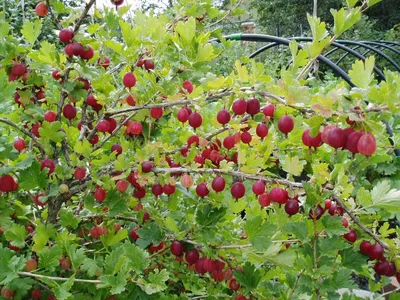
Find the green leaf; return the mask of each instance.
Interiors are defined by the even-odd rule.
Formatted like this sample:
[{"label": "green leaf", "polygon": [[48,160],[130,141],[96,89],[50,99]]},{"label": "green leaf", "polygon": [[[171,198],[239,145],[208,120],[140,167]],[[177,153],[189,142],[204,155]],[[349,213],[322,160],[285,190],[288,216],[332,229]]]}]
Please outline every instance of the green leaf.
[{"label": "green leaf", "polygon": [[372,199],[372,203],[371,207],[378,208],[382,208],[392,212],[400,212],[400,191],[395,189],[391,189],[390,181],[384,180],[376,184],[371,193]]},{"label": "green leaf", "polygon": [[313,137],[317,136],[320,131],[320,128],[323,123],[324,123],[325,119],[321,116],[313,116],[308,122],[310,128],[310,132],[309,134]]},{"label": "green leaf", "polygon": [[100,277],[101,282],[102,283],[97,286],[100,288],[107,288],[111,287],[110,292],[112,294],[119,294],[125,290],[129,276],[130,276],[129,273],[121,272],[119,272],[115,275],[104,275]]},{"label": "green leaf", "polygon": [[59,267],[59,260],[61,259],[62,255],[62,249],[57,245],[54,246],[50,248],[46,246],[39,255],[39,268],[44,269],[50,272],[53,272],[58,265]]},{"label": "green leaf", "polygon": [[41,188],[42,189],[46,188],[48,186],[47,177],[47,173],[46,169],[40,170],[40,163],[37,161],[33,161],[32,165],[28,168],[20,172],[19,185],[21,189],[29,190]]},{"label": "green leaf", "polygon": [[119,21],[123,38],[124,41],[127,47],[132,47],[133,44],[135,39],[135,35],[133,34],[132,27],[129,23],[123,21]]},{"label": "green leaf", "polygon": [[[12,103],[10,100],[13,96],[17,87],[16,82],[8,82],[8,75],[6,74],[6,70],[7,69],[4,68],[0,69],[0,91],[1,89],[0,98],[0,113],[5,113],[10,111],[10,108]],[[8,155],[10,155],[10,152],[7,152]]]},{"label": "green leaf", "polygon": [[79,268],[83,263],[85,259],[85,249],[81,248],[78,248],[78,245],[74,244],[75,245],[69,245],[66,249],[68,256],[70,259],[74,270],[78,270]]},{"label": "green leaf", "polygon": [[137,232],[140,238],[137,241],[137,245],[141,248],[143,249],[147,247],[152,244],[155,245],[159,245],[162,241],[164,237],[164,235],[156,223],[152,223],[146,222]]},{"label": "green leaf", "polygon": [[347,288],[353,288],[356,286],[355,285],[351,279],[351,274],[353,273],[351,270],[342,268],[340,270],[336,271],[333,273],[333,277],[331,281],[331,287],[336,288],[334,289]]},{"label": "green leaf", "polygon": [[36,253],[40,253],[44,249],[50,238],[55,236],[56,234],[56,230],[52,224],[44,225],[45,224],[40,224],[35,228],[36,233],[33,237],[34,243],[32,250],[36,252]]},{"label": "green leaf", "polygon": [[338,251],[351,247],[351,246],[343,237],[337,236],[333,236],[331,237],[326,237],[322,239],[318,239],[318,244],[319,250],[324,256],[331,257],[336,257],[338,253]]},{"label": "green leaf", "polygon": [[367,3],[368,7],[371,7],[376,4],[381,2],[383,0],[367,0]]},{"label": "green leaf", "polygon": [[186,45],[190,45],[195,36],[196,32],[196,22],[194,18],[190,17],[186,22],[180,21],[176,24],[175,30],[176,32]]},{"label": "green leaf", "polygon": [[235,68],[238,75],[238,78],[240,82],[245,83],[249,82],[249,74],[246,66],[242,64],[239,60],[236,60],[235,64]]},{"label": "green leaf", "polygon": [[342,8],[338,11],[333,9],[331,9],[331,14],[333,15],[334,19],[334,26],[333,31],[336,36],[340,36],[341,34],[349,29],[356,23],[361,19],[361,13],[359,9],[357,8],[352,8],[348,10]]},{"label": "green leaf", "polygon": [[105,263],[104,262],[105,273],[113,275],[119,272],[125,264],[125,263],[127,259],[124,254],[125,254],[124,248],[120,245],[119,247],[113,250],[110,254],[106,256]]},{"label": "green leaf", "polygon": [[114,216],[120,213],[122,213],[128,210],[127,202],[124,198],[121,193],[114,189],[107,192],[107,196],[105,202],[104,200],[104,204],[109,208],[109,214],[110,216]]},{"label": "green leaf", "polygon": [[272,244],[271,239],[272,235],[276,233],[276,227],[274,224],[268,223],[263,224],[261,216],[257,216],[252,219],[248,219],[244,225],[244,229],[247,235],[250,242],[257,250],[262,251],[268,248]]},{"label": "green leaf", "polygon": [[342,235],[347,233],[348,229],[343,226],[342,221],[342,217],[338,216],[334,216],[326,215],[322,217],[322,223],[324,227],[324,229],[328,236],[331,237],[335,235]]},{"label": "green leaf", "polygon": [[300,176],[306,163],[306,161],[302,160],[298,160],[300,159],[296,156],[294,157],[290,157],[286,156],[287,157],[284,157],[281,163],[282,163],[282,169],[292,175],[296,176]]},{"label": "green leaf", "polygon": [[0,25],[0,39],[1,39],[5,38],[8,34],[10,29],[10,25],[6,22],[2,22]]},{"label": "green leaf", "polygon": [[69,299],[72,295],[69,291],[70,291],[73,285],[74,285],[75,275],[72,275],[69,279],[69,280],[60,285],[59,285],[53,289],[54,294],[57,299],[60,300],[65,300]]},{"label": "green leaf", "polygon": [[150,261],[148,258],[148,253],[144,251],[138,247],[133,244],[127,242],[127,243],[124,244],[125,256],[127,257],[128,261],[128,266],[133,269],[136,273],[142,273],[144,269],[148,267],[150,263]]},{"label": "green leaf", "polygon": [[157,293],[162,291],[166,289],[167,287],[168,286],[164,283],[169,279],[169,274],[167,270],[163,269],[160,271],[157,269],[155,269],[154,272],[150,273],[147,280],[146,281],[142,280],[139,280],[139,285],[143,291],[144,291],[149,295]]},{"label": "green leaf", "polygon": [[63,227],[70,227],[74,229],[78,228],[79,223],[79,219],[77,218],[76,217],[72,211],[65,210],[61,210],[60,217],[60,222]]},{"label": "green leaf", "polygon": [[311,15],[307,13],[307,19],[311,29],[312,35],[314,40],[318,41],[322,39],[326,36],[327,32],[326,30],[326,26],[325,22],[321,22],[320,18],[314,17]]},{"label": "green leaf", "polygon": [[5,231],[5,237],[7,241],[10,241],[13,246],[21,248],[25,246],[25,239],[27,235],[27,232],[24,226],[19,224],[13,224],[13,226]]},{"label": "green leaf", "polygon": [[81,270],[85,272],[91,277],[93,277],[99,272],[100,268],[97,264],[96,261],[90,258],[86,257],[84,260],[83,264],[81,266]]},{"label": "green leaf", "polygon": [[105,247],[109,247],[116,244],[121,241],[127,238],[128,238],[128,232],[126,229],[122,229],[117,232],[111,231],[105,236],[102,236],[101,239]]},{"label": "green leaf", "polygon": [[343,266],[349,269],[353,270],[357,272],[362,272],[364,266],[366,262],[366,256],[355,250],[351,248],[347,249],[346,249],[341,252],[342,262]]},{"label": "green leaf", "polygon": [[374,78],[374,73],[375,59],[373,56],[369,56],[371,57],[366,58],[365,62],[361,60],[357,60],[352,66],[352,68],[349,72],[350,77],[354,84],[359,87],[364,89],[367,88]]},{"label": "green leaf", "polygon": [[209,204],[204,204],[206,205],[199,205],[199,208],[197,212],[196,219],[197,223],[201,226],[207,227],[214,226],[225,216],[227,210],[225,207],[217,208],[211,206],[213,205]]},{"label": "green leaf", "polygon": [[165,224],[166,228],[172,231],[173,232],[177,233],[179,232],[179,228],[177,224],[174,219],[169,216],[167,216],[165,220]]},{"label": "green leaf", "polygon": [[[360,0],[346,0],[347,5],[349,8],[353,8],[355,5]],[[382,0],[378,0],[380,1]]]},{"label": "green leaf", "polygon": [[92,147],[90,143],[85,139],[81,142],[76,142],[75,144],[74,151],[79,154],[81,154],[85,157],[87,158],[91,155],[92,151]]},{"label": "green leaf", "polygon": [[262,276],[261,275],[261,271],[256,269],[254,265],[248,262],[247,261],[243,267],[243,272],[240,270],[235,270],[233,273],[238,283],[240,283],[242,286],[251,291],[251,290],[256,289],[261,280]]},{"label": "green leaf", "polygon": [[284,226],[283,230],[293,235],[302,242],[304,242],[307,240],[308,234],[308,227],[306,223],[294,222],[290,222],[292,223],[288,223]]},{"label": "green leaf", "polygon": [[41,32],[42,26],[42,21],[41,19],[37,19],[33,22],[29,21],[25,21],[22,28],[21,32],[25,40],[29,42],[32,46],[33,45],[39,36]]},{"label": "green leaf", "polygon": [[48,141],[52,141],[58,143],[62,141],[65,135],[65,133],[60,130],[61,128],[61,122],[55,121],[57,122],[48,122],[44,121],[39,129],[40,137],[40,139],[46,143]]}]

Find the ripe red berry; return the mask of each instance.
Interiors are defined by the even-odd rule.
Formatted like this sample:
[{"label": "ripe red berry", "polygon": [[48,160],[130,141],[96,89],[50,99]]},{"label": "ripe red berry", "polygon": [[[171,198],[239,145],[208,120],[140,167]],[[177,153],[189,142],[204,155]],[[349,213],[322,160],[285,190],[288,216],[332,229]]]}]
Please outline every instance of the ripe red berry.
[{"label": "ripe red berry", "polygon": [[85,168],[77,167],[74,172],[74,177],[79,180],[80,180],[84,179],[86,175],[86,171]]},{"label": "ripe red berry", "polygon": [[40,299],[42,296],[42,291],[40,290],[33,290],[31,294],[33,300],[34,299]]},{"label": "ripe red berry", "polygon": [[36,5],[35,9],[35,13],[36,11],[37,16],[41,17],[45,17],[48,13],[48,9],[46,3],[47,2],[40,2]]},{"label": "ripe red berry", "polygon": [[129,72],[125,74],[123,78],[123,82],[124,86],[128,88],[132,88],[136,83],[136,78],[134,74],[130,72]]},{"label": "ripe red berry", "polygon": [[100,237],[102,234],[103,236],[103,227],[101,226],[95,226],[91,228],[90,233],[91,237],[96,239]]},{"label": "ripe red berry", "polygon": [[44,116],[44,120],[51,123],[52,122],[56,121],[57,116],[55,112],[51,111],[49,111],[45,113]]},{"label": "ripe red berry", "polygon": [[204,274],[208,271],[205,268],[205,266],[206,258],[199,258],[196,263],[195,266],[196,271],[201,274]]},{"label": "ripe red berry", "polygon": [[233,136],[228,136],[224,138],[223,143],[224,147],[229,150],[230,149],[232,149],[235,145],[235,140]]},{"label": "ripe red berry", "polygon": [[66,43],[68,43],[73,39],[74,35],[73,31],[69,29],[62,29],[59,34],[59,38],[61,42]]},{"label": "ripe red berry", "polygon": [[258,200],[259,204],[263,207],[266,207],[270,205],[271,201],[269,197],[269,195],[270,194],[264,193],[260,195],[259,195]]},{"label": "ripe red berry", "polygon": [[286,115],[279,120],[278,125],[278,129],[283,133],[287,134],[293,130],[294,128],[294,122],[292,118],[292,117]]},{"label": "ripe red berry", "polygon": [[173,241],[170,247],[170,249],[172,254],[176,256],[181,256],[184,252],[184,247],[182,243],[178,241]]},{"label": "ripe red berry", "polygon": [[98,143],[99,139],[98,135],[96,133],[89,142],[90,144],[94,145]]},{"label": "ripe red berry", "polygon": [[363,241],[362,243],[361,241],[360,248],[360,252],[365,255],[370,256],[370,253],[372,244],[368,241]]},{"label": "ripe red berry", "polygon": [[56,80],[58,80],[62,78],[63,77],[59,74],[59,70],[55,69],[57,70],[54,70],[52,73],[52,77]]},{"label": "ripe red berry", "polygon": [[37,269],[38,265],[37,260],[33,258],[32,258],[28,260],[25,265],[25,270],[28,272],[32,272],[32,271]]},{"label": "ripe red berry", "polygon": [[299,204],[298,200],[294,199],[291,199],[287,201],[285,205],[285,209],[286,213],[290,215],[291,216],[297,214],[299,211]]},{"label": "ripe red berry", "polygon": [[192,249],[192,250],[186,253],[185,255],[185,259],[189,265],[195,264],[199,259],[200,256],[198,250],[196,249]]},{"label": "ripe red berry", "polygon": [[231,115],[230,114],[226,109],[223,109],[219,111],[217,115],[217,120],[221,125],[225,125],[225,124],[229,123],[230,119],[231,119]]},{"label": "ripe red berry", "polygon": [[309,214],[310,218],[312,219],[319,220],[325,212],[325,211],[322,207],[321,205],[318,205],[314,210],[310,209]]},{"label": "ripe red berry", "polygon": [[69,259],[70,258],[68,258],[62,257],[64,258],[61,258],[59,262],[60,262],[60,267],[64,270],[69,270],[71,267],[71,263]]},{"label": "ripe red berry", "polygon": [[383,257],[384,251],[383,247],[379,244],[378,243],[370,246],[369,251],[369,255],[371,259],[381,259]]},{"label": "ripe red berry", "polygon": [[189,119],[189,125],[194,128],[197,128],[201,126],[202,124],[202,117],[199,113],[195,112],[194,112],[189,116],[188,121]]},{"label": "ripe red berry", "polygon": [[49,169],[48,173],[49,175],[53,173],[55,170],[55,162],[52,160],[48,159],[44,159],[41,161],[41,165],[40,169],[43,170],[45,168]]},{"label": "ripe red berry", "polygon": [[17,77],[23,76],[26,72],[26,68],[25,65],[21,64],[16,64],[12,66],[11,74]]},{"label": "ripe red berry", "polygon": [[100,120],[96,127],[99,132],[105,133],[109,131],[110,127],[110,125],[108,121],[106,120]]},{"label": "ripe red berry", "polygon": [[14,142],[14,148],[18,151],[20,152],[25,149],[26,145],[25,140],[21,138],[17,138]]},{"label": "ripe red berry", "polygon": [[263,109],[263,113],[265,116],[273,118],[274,116],[275,106],[272,104],[270,104],[266,106]]},{"label": "ripe red berry", "polygon": [[376,273],[382,276],[387,274],[389,270],[389,263],[385,260],[383,261],[379,261],[375,264],[374,269]]},{"label": "ripe red berry", "polygon": [[342,221],[343,226],[346,228],[348,228],[349,224],[347,219],[345,218],[343,218]]},{"label": "ripe red berry", "polygon": [[64,49],[66,54],[68,55],[66,56],[72,57],[74,55],[73,50],[73,44],[67,44]]},{"label": "ripe red berry", "polygon": [[151,108],[150,110],[150,114],[152,118],[156,119],[160,119],[163,115],[163,109],[161,108]]},{"label": "ripe red berry", "polygon": [[141,123],[137,121],[133,121],[135,122],[128,122],[126,133],[129,134],[136,135],[140,135],[143,129],[143,127]]},{"label": "ripe red berry", "polygon": [[394,263],[390,262],[389,265],[389,266],[385,275],[389,277],[391,277],[395,276],[397,271],[396,266]]},{"label": "ripe red berry", "polygon": [[321,133],[318,133],[317,136],[314,137],[310,135],[310,129],[306,129],[308,130],[305,130],[302,136],[302,140],[304,145],[309,147],[313,147],[317,148],[322,145],[322,137]]},{"label": "ripe red berry", "polygon": [[220,192],[224,190],[225,186],[225,179],[222,177],[216,177],[212,182],[212,189],[216,192]]},{"label": "ripe red berry", "polygon": [[246,112],[247,108],[247,103],[245,99],[239,99],[235,101],[232,106],[232,109],[236,115],[242,115]]},{"label": "ripe red berry", "polygon": [[153,163],[149,161],[144,161],[146,162],[143,162],[141,166],[142,168],[142,172],[147,173],[151,172],[151,171],[153,167]]},{"label": "ripe red berry", "polygon": [[110,59],[108,57],[104,56],[104,57],[98,59],[97,64],[105,69],[107,69],[109,67],[110,63]]},{"label": "ripe red berry", "polygon": [[13,299],[14,295],[15,292],[7,288],[7,286],[3,286],[1,290],[1,297],[3,297],[5,299]]},{"label": "ripe red berry", "polygon": [[189,118],[189,114],[188,110],[184,107],[185,108],[182,108],[178,111],[177,118],[180,122],[185,123]]},{"label": "ripe red berry", "polygon": [[345,146],[347,150],[354,154],[359,152],[357,146],[360,139],[363,134],[363,132],[359,131],[355,131],[349,135],[346,141],[346,146]]},{"label": "ripe red berry", "polygon": [[208,196],[209,192],[208,187],[207,189],[207,184],[206,182],[202,182],[198,184],[196,188],[196,194],[200,197],[204,198],[204,197]]},{"label": "ripe red berry", "polygon": [[76,117],[77,112],[75,107],[74,106],[70,104],[66,104],[63,109],[63,113],[64,117],[70,120]]},{"label": "ripe red berry", "polygon": [[232,196],[236,199],[242,198],[245,194],[245,187],[243,183],[241,182],[237,182],[233,184],[231,188],[231,192]]},{"label": "ripe red berry", "polygon": [[145,197],[146,193],[146,189],[142,187],[135,187],[133,194],[133,196],[139,199],[141,199]]},{"label": "ripe red berry", "polygon": [[154,70],[155,68],[154,62],[151,60],[145,60],[143,65],[144,65],[145,70],[149,71],[150,70]]},{"label": "ripe red berry", "polygon": [[247,132],[243,132],[241,135],[241,141],[246,144],[249,144],[251,142],[252,138],[252,137],[250,133],[246,131]]},{"label": "ripe red berry", "polygon": [[335,127],[329,130],[329,134],[327,140],[329,145],[334,148],[336,149],[345,147],[346,143],[345,133],[341,128]]},{"label": "ripe red berry", "polygon": [[376,149],[376,142],[375,137],[370,133],[368,133],[361,136],[357,144],[357,149],[359,153],[366,156],[370,156],[375,153]]},{"label": "ripe red berry", "polygon": [[16,183],[14,179],[11,175],[10,175],[7,174],[0,177],[0,191],[3,192],[11,192],[15,190],[15,185]]},{"label": "ripe red berry", "polygon": [[330,199],[326,199],[325,202],[325,210],[329,210],[332,205],[332,201]]},{"label": "ripe red berry", "polygon": [[342,236],[348,241],[352,243],[354,243],[357,239],[357,234],[353,229],[349,229],[351,230],[346,234]]},{"label": "ripe red berry", "polygon": [[[124,0],[111,0],[111,1],[114,5],[119,6],[123,4],[124,2]],[[106,299],[109,300],[115,300],[113,299]]]},{"label": "ripe red berry", "polygon": [[85,51],[85,48],[81,54],[81,58],[85,60],[89,60],[93,58],[94,56],[94,49],[89,45],[87,45],[86,48],[87,48]]},{"label": "ripe red berry", "polygon": [[192,144],[195,144],[195,146],[199,146],[198,145],[200,141],[199,137],[197,135],[193,135],[189,137],[187,141],[188,148],[189,146],[190,148]]},{"label": "ripe red berry", "polygon": [[155,195],[157,197],[161,195],[162,195],[163,191],[163,188],[161,184],[154,184],[152,188],[152,192],[154,196]]},{"label": "ripe red berry", "polygon": [[260,111],[260,103],[258,99],[254,98],[247,100],[247,106],[246,111],[249,115],[253,116],[259,113]]},{"label": "ripe red berry", "polygon": [[165,184],[163,188],[164,193],[169,196],[175,193],[176,188],[175,185],[167,184]]},{"label": "ripe red berry", "polygon": [[268,136],[268,130],[269,132],[267,125],[263,124],[265,123],[261,123],[259,124],[258,124],[256,128],[256,132],[257,136],[261,138],[262,139]]},{"label": "ripe red berry", "polygon": [[262,195],[265,191],[265,184],[262,180],[258,180],[260,181],[257,181],[253,184],[252,189],[253,193],[257,195]]},{"label": "ripe red berry", "polygon": [[281,204],[285,204],[288,200],[288,192],[284,189],[277,187],[276,187],[272,189],[269,194],[269,197],[272,202],[276,202]]},{"label": "ripe red berry", "polygon": [[133,239],[135,242],[138,238],[139,240],[139,235],[137,233],[137,229],[138,231],[139,227],[136,227],[132,229],[129,233],[129,234],[132,240]]},{"label": "ripe red berry", "polygon": [[192,82],[189,80],[187,80],[183,82],[183,87],[190,95],[193,92],[194,88]]},{"label": "ripe red berry", "polygon": [[121,193],[125,192],[128,188],[128,182],[124,180],[118,180],[116,184],[116,189]]},{"label": "ripe red berry", "polygon": [[117,153],[117,156],[121,154],[122,154],[123,150],[121,146],[122,145],[117,144],[113,144],[111,148],[111,152],[115,152],[114,151]]},{"label": "ripe red berry", "polygon": [[229,282],[229,286],[231,290],[236,291],[240,288],[240,285],[241,284],[237,283],[236,279],[231,279]]},{"label": "ripe red berry", "polygon": [[75,42],[70,45],[72,45],[71,48],[72,54],[75,56],[82,56],[84,54],[85,50],[82,44],[80,43]]},{"label": "ripe red berry", "polygon": [[96,201],[100,203],[104,201],[105,200],[107,195],[106,191],[102,188],[101,187],[97,187],[95,192],[94,193],[94,197]]}]

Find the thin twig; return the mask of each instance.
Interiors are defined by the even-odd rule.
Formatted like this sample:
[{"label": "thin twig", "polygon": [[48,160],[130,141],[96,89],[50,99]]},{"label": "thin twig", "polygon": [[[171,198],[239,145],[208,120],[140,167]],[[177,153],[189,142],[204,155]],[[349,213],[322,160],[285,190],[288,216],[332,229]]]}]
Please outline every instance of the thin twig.
[{"label": "thin twig", "polygon": [[205,27],[205,29],[211,28],[212,27],[218,24],[227,18],[233,11],[235,9],[240,6],[240,5],[242,2],[242,0],[239,0],[236,5],[229,10],[223,17],[215,22],[210,24]]},{"label": "thin twig", "polygon": [[46,0],[46,5],[53,21],[56,26],[59,30],[63,29],[63,28],[59,21],[56,17],[54,13],[50,4],[50,0]]},{"label": "thin twig", "polygon": [[181,106],[190,104],[192,102],[189,100],[180,100],[178,101],[161,103],[151,104],[147,104],[140,106],[136,106],[118,110],[106,112],[105,115],[107,117],[115,116],[129,112],[137,111],[145,109],[158,108],[164,108],[174,106]]},{"label": "thin twig", "polygon": [[77,33],[79,29],[82,24],[84,19],[87,15],[91,7],[92,7],[96,0],[90,0],[90,2],[86,4],[86,5],[82,13],[82,14],[77,21],[74,28],[74,33]]},{"label": "thin twig", "polygon": [[333,195],[332,199],[341,207],[343,208],[343,209],[349,216],[353,221],[355,223],[359,226],[361,230],[362,230],[370,236],[385,249],[389,249],[389,246],[384,242],[375,234],[363,224],[361,222],[354,214],[340,199],[337,195]]},{"label": "thin twig", "polygon": [[301,277],[305,271],[305,269],[303,269],[297,276],[296,281],[289,295],[289,298],[293,295],[299,283],[299,281]]},{"label": "thin twig", "polygon": [[0,122],[7,124],[13,127],[21,132],[32,139],[32,140],[36,145],[39,149],[42,155],[45,155],[45,151],[43,147],[38,140],[34,134],[21,127],[9,120],[2,118],[0,118]]},{"label": "thin twig", "polygon": [[[67,278],[48,276],[42,275],[29,272],[18,272],[17,274],[21,276],[33,277],[33,278],[50,280],[55,281],[68,281],[72,278]],[[99,280],[78,279],[73,279],[74,282],[86,283],[99,284],[102,282]]]}]

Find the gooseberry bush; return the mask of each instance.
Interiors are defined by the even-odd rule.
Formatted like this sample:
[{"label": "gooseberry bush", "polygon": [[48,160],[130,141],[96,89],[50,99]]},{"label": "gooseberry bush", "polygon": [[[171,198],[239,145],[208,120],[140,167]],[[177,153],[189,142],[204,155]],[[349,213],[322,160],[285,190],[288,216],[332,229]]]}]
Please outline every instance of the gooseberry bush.
[{"label": "gooseberry bush", "polygon": [[[320,53],[343,32],[359,20],[361,12],[379,1],[347,1],[348,8],[332,12],[335,18],[332,36],[318,18],[308,16],[314,40],[300,49],[294,41],[290,45],[294,63],[277,79],[266,76],[264,65],[251,60],[237,61],[230,74],[219,76],[216,61],[232,43],[224,40],[219,30],[209,32],[209,25],[227,16],[213,7],[211,1],[183,1],[173,9],[175,14],[147,15],[137,10],[131,19],[123,0],[111,1],[118,9],[95,10],[91,18],[88,14],[95,1],[89,0],[80,10],[70,9],[58,1],[43,1],[36,5],[37,19],[24,22],[21,32],[13,32],[6,21],[0,24],[0,129],[0,277],[1,297],[5,299],[211,299],[337,299],[340,288],[348,299],[355,299],[351,292],[361,277],[376,296],[395,276],[400,281],[399,230],[390,223],[400,211],[399,173],[394,149],[399,146],[398,134],[389,139],[383,119],[392,125],[399,110],[400,74],[385,72],[387,80],[379,83],[373,77],[374,58],[355,62],[349,75],[356,88],[342,81],[334,85],[309,85],[309,71]],[[52,18],[59,38],[56,44],[38,40],[44,18]],[[213,38],[220,38],[220,43],[209,42]]]}]

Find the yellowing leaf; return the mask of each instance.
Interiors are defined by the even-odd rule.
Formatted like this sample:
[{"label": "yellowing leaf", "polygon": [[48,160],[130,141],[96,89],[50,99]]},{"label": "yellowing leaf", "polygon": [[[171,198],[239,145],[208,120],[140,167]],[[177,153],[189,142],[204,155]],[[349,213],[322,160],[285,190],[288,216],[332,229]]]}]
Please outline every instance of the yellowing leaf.
[{"label": "yellowing leaf", "polygon": [[349,72],[351,79],[355,85],[361,88],[367,88],[374,78],[374,74],[375,58],[372,56],[366,59],[365,62],[358,60],[352,65],[352,69]]},{"label": "yellowing leaf", "polygon": [[296,155],[295,157],[287,157],[283,159],[282,166],[283,170],[287,172],[292,175],[296,176],[300,176],[306,163],[306,161],[300,160],[299,159]]}]

